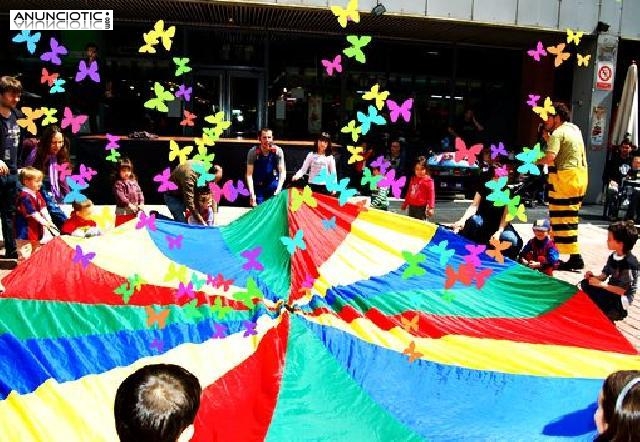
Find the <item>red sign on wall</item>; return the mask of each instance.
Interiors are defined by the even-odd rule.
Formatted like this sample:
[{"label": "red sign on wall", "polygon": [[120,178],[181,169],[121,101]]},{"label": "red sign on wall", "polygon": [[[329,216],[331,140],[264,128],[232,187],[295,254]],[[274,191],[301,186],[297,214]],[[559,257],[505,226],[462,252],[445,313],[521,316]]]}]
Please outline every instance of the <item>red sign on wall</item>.
[{"label": "red sign on wall", "polygon": [[596,89],[600,90],[609,91],[613,90],[613,84],[614,72],[613,63],[609,62],[597,62],[597,70]]}]

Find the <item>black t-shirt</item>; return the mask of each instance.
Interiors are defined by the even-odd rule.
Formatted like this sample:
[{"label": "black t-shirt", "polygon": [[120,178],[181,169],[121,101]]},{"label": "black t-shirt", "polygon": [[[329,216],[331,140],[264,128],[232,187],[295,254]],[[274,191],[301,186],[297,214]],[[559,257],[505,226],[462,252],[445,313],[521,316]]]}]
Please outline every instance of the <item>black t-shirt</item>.
[{"label": "black t-shirt", "polygon": [[504,206],[498,207],[495,206],[493,201],[487,200],[487,197],[492,191],[483,184],[478,187],[478,193],[480,194],[481,198],[476,214],[482,217],[483,221],[483,225],[481,229],[482,238],[477,239],[477,243],[488,243],[492,235],[498,230],[504,211]]},{"label": "black t-shirt", "polygon": [[0,159],[6,163],[9,168],[11,173],[15,174],[17,171],[18,150],[20,141],[20,128],[17,123],[17,117],[14,111],[6,118],[0,115],[0,143],[2,143],[0,151]]}]

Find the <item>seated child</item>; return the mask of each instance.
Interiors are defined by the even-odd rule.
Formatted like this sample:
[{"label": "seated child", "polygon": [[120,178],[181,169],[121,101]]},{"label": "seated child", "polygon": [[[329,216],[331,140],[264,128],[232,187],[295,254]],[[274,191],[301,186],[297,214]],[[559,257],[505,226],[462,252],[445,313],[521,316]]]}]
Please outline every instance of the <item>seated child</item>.
[{"label": "seated child", "polygon": [[631,252],[638,238],[638,232],[632,221],[621,221],[611,224],[608,228],[608,236],[607,243],[608,249],[614,251],[609,257],[600,275],[595,276],[592,271],[587,271],[581,284],[582,289],[605,314],[611,321],[622,320],[627,316],[627,308],[632,302],[636,291],[639,265],[637,259]]},{"label": "seated child", "polygon": [[191,373],[180,366],[169,364],[154,364],[142,367],[125,379],[117,390],[114,403],[114,413],[116,430],[121,442],[153,441],[158,442],[186,442],[192,438],[194,430],[193,423],[200,405],[201,387],[198,379]]},{"label": "seated child", "polygon": [[[388,197],[389,191],[389,187],[383,186],[384,187],[376,186],[375,190],[371,190],[371,207],[381,210],[387,211],[389,207],[389,202]],[[380,168],[371,166],[371,171],[374,176],[380,175]]]},{"label": "seated child", "polygon": [[[209,187],[200,187],[196,189],[195,196],[195,200],[196,208],[208,226],[214,226],[214,218],[213,199]],[[200,224],[193,215],[187,210],[186,216],[188,224],[198,225]]]},{"label": "seated child", "polygon": [[17,246],[22,258],[27,258],[38,249],[41,244],[45,244],[59,234],[46,207],[46,203],[40,191],[43,180],[43,173],[39,170],[29,166],[24,168],[20,172],[20,181],[23,186],[18,195],[16,207],[15,223]]},{"label": "seated child", "polygon": [[636,440],[634,437],[640,434],[640,371],[634,370],[621,370],[610,374],[605,380],[598,396],[598,407],[594,417],[598,435],[595,442],[616,441],[627,441]]},{"label": "seated child", "polygon": [[548,236],[550,229],[550,222],[547,218],[534,221],[533,228],[534,237],[523,247],[519,258],[520,262],[530,268],[538,270],[550,276],[553,276],[553,270],[557,268],[559,264],[559,252],[552,239]]},{"label": "seated child", "polygon": [[62,224],[61,232],[62,234],[82,237],[88,237],[97,236],[101,234],[95,221],[91,217],[93,204],[91,200],[88,199],[81,202],[74,202],[72,206],[73,207],[73,211],[69,219]]}]

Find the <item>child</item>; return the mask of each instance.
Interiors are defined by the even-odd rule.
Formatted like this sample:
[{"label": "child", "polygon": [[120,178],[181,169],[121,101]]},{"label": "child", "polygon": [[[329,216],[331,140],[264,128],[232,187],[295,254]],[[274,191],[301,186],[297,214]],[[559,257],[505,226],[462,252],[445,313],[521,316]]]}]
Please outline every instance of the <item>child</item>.
[{"label": "child", "polygon": [[[196,189],[195,196],[196,208],[201,216],[208,226],[214,226],[214,210],[212,206],[212,195],[209,187],[200,187]],[[187,210],[187,220],[188,224],[199,225],[200,223],[196,219],[196,217]]]},{"label": "child", "polygon": [[126,157],[122,157],[117,164],[117,178],[114,184],[113,190],[115,195],[116,204],[115,213],[115,225],[116,227],[126,222],[136,218],[137,214],[142,210],[144,203],[144,195],[136,179],[130,159]]},{"label": "child", "polygon": [[598,407],[594,417],[598,434],[595,442],[616,441],[632,441],[640,432],[640,371],[634,370],[622,370],[610,374],[605,380],[598,396]]},{"label": "child", "polygon": [[317,175],[325,168],[330,175],[336,175],[336,165],[334,157],[331,154],[331,139],[329,133],[323,132],[315,140],[316,153],[310,152],[306,157],[302,166],[292,178],[292,181],[297,181],[308,172],[308,183],[313,191],[328,194],[325,182],[317,179]]},{"label": "child", "polygon": [[81,202],[74,202],[72,206],[73,207],[73,211],[70,217],[63,225],[61,229],[61,234],[83,237],[87,237],[96,236],[101,234],[95,221],[91,219],[93,202],[88,199]]},{"label": "child", "polygon": [[[387,211],[389,207],[389,202],[388,197],[389,191],[389,187],[385,186],[382,187],[378,186],[373,190],[371,192],[371,207],[381,210]],[[380,168],[371,166],[372,175],[376,176],[380,175]]]},{"label": "child", "polygon": [[25,167],[20,172],[20,181],[23,187],[18,195],[16,206],[16,238],[18,241],[18,249],[22,252],[21,256],[26,259],[31,253],[35,252],[40,245],[46,243],[59,234],[46,207],[46,203],[40,191],[43,180],[43,173],[37,169],[30,167]]},{"label": "child", "polygon": [[550,276],[553,276],[553,270],[557,268],[559,264],[559,252],[552,239],[548,236],[550,229],[550,221],[547,219],[539,219],[534,222],[533,227],[534,236],[523,248],[520,254],[520,262],[529,267],[540,271]]},{"label": "child", "polygon": [[607,243],[608,249],[614,251],[609,257],[600,275],[596,276],[591,271],[587,271],[581,284],[581,288],[611,321],[622,320],[627,316],[627,308],[632,302],[636,291],[639,265],[637,259],[631,252],[638,238],[638,233],[632,221],[620,221],[612,224],[608,227],[608,236]]},{"label": "child", "polygon": [[193,374],[180,366],[169,364],[154,364],[142,367],[125,379],[117,390],[114,403],[114,412],[116,431],[121,442],[154,441],[189,441],[193,435],[193,423],[199,408],[202,391],[199,381]]},{"label": "child", "polygon": [[411,178],[408,191],[405,200],[402,205],[402,210],[409,208],[409,216],[422,220],[432,217],[434,213],[435,201],[435,188],[433,179],[429,176],[427,166],[426,158],[423,156],[419,156],[416,161],[414,167],[414,171],[415,175]]}]

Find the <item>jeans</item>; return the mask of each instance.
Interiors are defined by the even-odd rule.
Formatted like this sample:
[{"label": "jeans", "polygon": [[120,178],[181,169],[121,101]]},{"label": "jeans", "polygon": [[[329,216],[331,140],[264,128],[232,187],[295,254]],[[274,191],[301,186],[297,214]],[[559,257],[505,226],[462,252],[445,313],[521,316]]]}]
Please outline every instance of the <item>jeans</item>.
[{"label": "jeans", "polygon": [[16,210],[16,206],[18,183],[18,179],[17,175],[0,176],[0,214],[1,226],[6,255],[7,258],[17,258],[17,250],[15,234],[14,221]]},{"label": "jeans", "polygon": [[[461,233],[461,235],[470,240],[480,244],[488,244],[489,241],[494,232],[488,232],[484,227],[484,220],[481,215],[475,215],[468,219]],[[521,248],[523,244],[522,240],[512,225],[508,224],[500,235],[499,241],[509,241],[512,245],[502,254],[512,260],[516,260]]]},{"label": "jeans", "polygon": [[186,206],[182,197],[170,194],[165,192],[164,197],[165,203],[173,217],[175,221],[186,223],[187,222],[185,216]]},{"label": "jeans", "polygon": [[277,190],[278,180],[273,180],[270,184],[264,185],[255,185],[254,190],[256,197],[256,204],[260,204],[266,200],[274,195],[276,188]]}]

